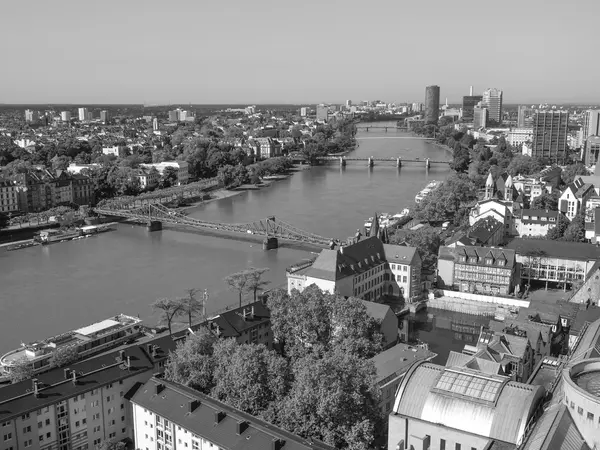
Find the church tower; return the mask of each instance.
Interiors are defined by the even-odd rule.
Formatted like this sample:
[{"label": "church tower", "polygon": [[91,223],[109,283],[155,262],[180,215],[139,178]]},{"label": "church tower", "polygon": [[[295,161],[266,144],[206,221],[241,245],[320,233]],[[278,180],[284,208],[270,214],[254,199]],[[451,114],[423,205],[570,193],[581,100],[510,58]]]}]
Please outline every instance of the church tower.
[{"label": "church tower", "polygon": [[513,190],[513,184],[511,175],[508,175],[507,180],[506,178],[505,185],[504,200],[512,200],[513,198],[512,194]]},{"label": "church tower", "polygon": [[493,177],[491,171],[490,171],[485,184],[485,200],[488,200],[492,198],[494,193],[494,182]]}]

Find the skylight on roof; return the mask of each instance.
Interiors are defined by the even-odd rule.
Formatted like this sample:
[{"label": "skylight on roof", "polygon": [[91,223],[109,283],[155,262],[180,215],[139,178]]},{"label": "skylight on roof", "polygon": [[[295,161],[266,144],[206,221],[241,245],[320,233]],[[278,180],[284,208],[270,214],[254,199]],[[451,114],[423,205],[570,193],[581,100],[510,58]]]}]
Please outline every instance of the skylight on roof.
[{"label": "skylight on roof", "polygon": [[459,394],[471,398],[494,402],[503,383],[501,380],[496,380],[487,378],[479,377],[469,373],[461,373],[450,371],[445,371],[436,384],[436,388],[446,392]]}]

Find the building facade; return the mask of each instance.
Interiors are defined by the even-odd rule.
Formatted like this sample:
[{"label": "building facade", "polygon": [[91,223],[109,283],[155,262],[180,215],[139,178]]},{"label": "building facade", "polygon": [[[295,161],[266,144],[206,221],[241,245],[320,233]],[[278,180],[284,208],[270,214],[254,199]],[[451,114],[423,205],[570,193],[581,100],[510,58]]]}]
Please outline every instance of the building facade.
[{"label": "building facade", "polygon": [[478,103],[482,101],[483,97],[481,95],[477,96],[471,96],[463,96],[462,111],[462,120],[465,122],[474,122],[474,108]]},{"label": "building facade", "polygon": [[494,88],[489,88],[483,92],[482,104],[488,111],[488,120],[491,124],[496,125],[500,125],[502,122],[502,99],[503,93],[501,90]]},{"label": "building facade", "polygon": [[480,293],[491,295],[509,295],[519,282],[514,250],[510,250],[491,247],[459,246],[454,248],[440,247],[438,261],[438,287],[445,289],[453,289],[461,292]]},{"label": "building facade", "polygon": [[15,183],[11,181],[7,180],[0,179],[0,213],[15,213],[21,210],[19,190],[19,186]]},{"label": "building facade", "polygon": [[164,161],[166,162],[147,164],[140,164],[140,168],[141,167],[148,169],[155,168],[159,173],[162,176],[166,168],[169,167],[176,169],[177,173],[177,184],[179,185],[188,184],[190,176],[189,173],[189,166],[187,162],[183,161]]},{"label": "building facade", "polygon": [[593,136],[600,136],[600,110],[588,110],[584,115],[584,120],[581,129],[582,134],[581,135],[581,145],[585,145],[588,139]]},{"label": "building facade", "polygon": [[585,142],[585,147],[583,163],[588,166],[593,166],[597,165],[600,153],[600,136],[589,136]]},{"label": "building facade", "polygon": [[439,118],[440,98],[440,87],[436,85],[426,87],[425,95],[424,116],[425,124],[437,124]]},{"label": "building facade", "polygon": [[160,450],[199,450],[237,448],[262,450],[266,449],[277,450],[332,450],[334,449],[316,440],[308,441],[205,395],[184,386],[154,377],[136,391],[131,400],[133,413],[135,445],[137,449]]},{"label": "building facade", "polygon": [[341,295],[349,297],[357,297],[370,301],[378,301],[383,295],[400,296],[408,300],[417,298],[421,293],[421,260],[416,248],[396,245],[384,244],[376,237],[370,237],[335,250],[323,250],[315,260],[288,268],[286,272],[288,283],[288,293],[295,289],[300,291],[314,283],[322,290],[332,293],[337,292]]},{"label": "building facade", "polygon": [[321,104],[316,106],[316,120],[322,122],[327,122],[329,113],[329,107],[326,105]]},{"label": "building facade", "polygon": [[538,158],[546,158],[554,162],[564,163],[566,159],[567,151],[568,127],[569,115],[568,111],[539,111],[534,114],[533,127],[532,156]]},{"label": "building facade", "polygon": [[508,133],[507,137],[507,141],[510,145],[515,146],[521,146],[524,142],[528,142],[532,141],[533,137],[533,129],[529,128],[517,128],[515,129],[511,129]]},{"label": "building facade", "polygon": [[474,106],[473,115],[473,126],[476,130],[481,128],[485,128],[487,126],[488,116],[488,110],[482,104],[482,102],[480,102]]},{"label": "building facade", "polygon": [[586,204],[589,198],[595,195],[594,186],[589,183],[585,183],[581,177],[577,177],[562,193],[559,198],[559,210],[571,221],[577,214],[586,210]]},{"label": "building facade", "polygon": [[554,228],[560,220],[567,221],[567,219],[560,211],[545,210],[523,209],[515,219],[518,235],[522,237],[545,237],[550,229]]}]

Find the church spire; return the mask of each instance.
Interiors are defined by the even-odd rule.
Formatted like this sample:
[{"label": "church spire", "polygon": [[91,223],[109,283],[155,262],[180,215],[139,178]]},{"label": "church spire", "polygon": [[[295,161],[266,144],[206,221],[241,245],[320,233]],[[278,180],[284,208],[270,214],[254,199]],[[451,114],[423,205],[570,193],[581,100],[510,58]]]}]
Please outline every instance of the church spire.
[{"label": "church spire", "polygon": [[379,237],[379,228],[380,230],[379,222],[379,218],[377,213],[375,213],[369,232],[369,237]]}]

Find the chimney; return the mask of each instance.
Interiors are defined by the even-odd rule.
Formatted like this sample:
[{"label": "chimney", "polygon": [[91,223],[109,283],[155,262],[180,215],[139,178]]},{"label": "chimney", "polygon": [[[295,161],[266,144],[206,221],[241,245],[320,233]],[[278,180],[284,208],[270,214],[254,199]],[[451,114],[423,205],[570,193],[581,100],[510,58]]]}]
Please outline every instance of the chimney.
[{"label": "chimney", "polygon": [[74,370],[71,372],[72,376],[72,381],[74,385],[77,385],[77,374],[75,370]]},{"label": "chimney", "polygon": [[35,377],[33,380],[32,378],[33,388],[34,395],[36,398],[39,397],[39,392],[38,381]]},{"label": "chimney", "polygon": [[223,411],[215,411],[214,415],[215,419],[215,424],[219,424],[226,416],[226,413]]},{"label": "chimney", "polygon": [[470,94],[468,95],[473,96],[473,86],[470,86]]},{"label": "chimney", "polygon": [[285,445],[285,440],[279,439],[280,438],[275,438],[272,440],[272,444],[271,449],[274,450],[281,450]]},{"label": "chimney", "polygon": [[188,401],[188,411],[189,413],[193,413],[200,405],[200,401],[198,400],[192,400]]},{"label": "chimney", "polygon": [[249,424],[247,421],[241,421],[236,423],[236,434],[238,435],[242,435],[247,428],[248,430]]},{"label": "chimney", "polygon": [[254,319],[254,305],[251,306],[250,318],[253,319]]},{"label": "chimney", "polygon": [[131,357],[129,356],[127,356],[126,361],[126,367],[128,370],[131,366],[131,361],[130,363]]},{"label": "chimney", "polygon": [[123,361],[125,357],[125,351],[123,350],[119,350],[119,357],[121,361]]},{"label": "chimney", "polygon": [[159,394],[165,389],[165,385],[161,383],[159,383],[155,385],[155,392],[157,396]]},{"label": "chimney", "polygon": [[69,380],[71,377],[71,369],[69,368],[65,368],[64,371],[64,378],[65,380]]}]

